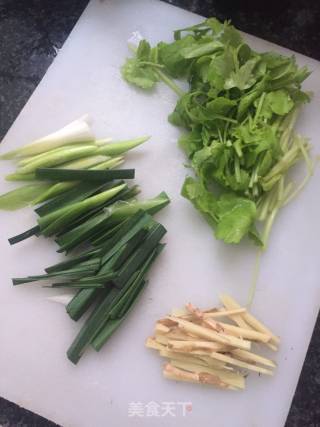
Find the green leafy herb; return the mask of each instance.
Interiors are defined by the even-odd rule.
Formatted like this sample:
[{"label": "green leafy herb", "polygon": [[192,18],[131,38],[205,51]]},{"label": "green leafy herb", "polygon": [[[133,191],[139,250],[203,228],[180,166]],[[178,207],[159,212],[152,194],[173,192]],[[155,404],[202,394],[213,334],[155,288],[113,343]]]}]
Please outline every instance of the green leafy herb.
[{"label": "green leafy herb", "polygon": [[[300,85],[310,74],[306,67],[299,68],[294,57],[286,57],[273,52],[257,53],[245,43],[240,34],[229,22],[220,23],[216,18],[210,18],[201,23],[175,31],[173,42],[160,42],[152,48],[145,40],[141,41],[137,52],[131,61],[141,61],[141,53],[143,46],[146,54],[157,53],[154,57],[157,67],[152,68],[155,74],[160,70],[162,74],[170,77],[184,79],[188,85],[188,92],[181,93],[173,88],[179,97],[175,109],[169,116],[169,122],[186,130],[179,140],[179,144],[185,152],[195,173],[195,178],[187,177],[182,189],[182,195],[188,199],[215,230],[216,237],[228,243],[238,243],[247,235],[259,246],[266,245],[272,224],[279,209],[299,193],[312,174],[313,165],[309,153],[310,147],[306,139],[295,136],[293,128],[302,104],[310,101],[310,94],[303,91]],[[287,173],[298,161],[305,161],[307,168],[307,176],[295,190],[288,180]],[[153,79],[153,88],[158,79]],[[258,231],[262,228],[262,238]]]},{"label": "green leafy herb", "polygon": [[254,202],[242,197],[239,197],[233,194],[223,194],[218,201],[218,222],[216,230],[216,238],[223,240],[227,243],[239,243],[244,236],[248,233],[252,224],[256,217],[256,207]]},{"label": "green leafy herb", "polygon": [[218,220],[217,215],[217,210],[218,206],[217,201],[212,192],[207,191],[204,186],[201,182],[196,180],[191,177],[187,177],[183,185],[181,193],[184,197],[191,201],[198,211],[199,210],[206,219],[209,224],[213,227],[215,226]]},{"label": "green leafy herb", "polygon": [[7,210],[15,210],[26,206],[32,203],[33,200],[49,188],[49,185],[44,183],[36,183],[34,184],[26,185],[13,190],[0,196],[0,209]]},{"label": "green leafy herb", "polygon": [[151,49],[149,43],[144,40],[141,41],[137,50],[135,58],[128,59],[121,69],[122,75],[124,79],[130,83],[134,84],[139,87],[145,89],[150,89],[154,87],[157,81],[159,81],[159,77],[154,69],[159,65],[153,61]]}]

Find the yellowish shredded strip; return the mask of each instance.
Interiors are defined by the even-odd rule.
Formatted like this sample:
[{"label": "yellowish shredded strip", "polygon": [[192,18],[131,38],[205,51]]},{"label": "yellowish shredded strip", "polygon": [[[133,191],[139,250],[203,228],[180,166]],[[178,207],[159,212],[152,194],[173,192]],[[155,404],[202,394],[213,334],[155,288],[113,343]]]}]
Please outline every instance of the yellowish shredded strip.
[{"label": "yellowish shredded strip", "polygon": [[[272,360],[251,351],[251,343],[256,342],[276,350],[281,340],[264,324],[249,313],[248,308],[241,307],[236,300],[228,295],[222,295],[220,298],[224,307],[202,310],[189,303],[183,308],[172,310],[171,315],[157,321],[155,327],[155,335],[147,339],[146,343],[147,347],[158,351],[161,356],[169,360],[162,371],[166,378],[178,381],[185,381],[200,384],[205,384],[228,390],[240,390],[245,388],[246,371],[272,376],[277,364]],[[219,320],[223,317],[223,322]]]},{"label": "yellowish shredded strip", "polygon": [[228,317],[232,315],[240,314],[246,312],[246,308],[239,308],[241,309],[227,310],[223,309],[219,309],[219,311],[213,312],[204,312],[203,318],[211,318]]},{"label": "yellowish shredded strip", "polygon": [[[254,330],[259,331],[271,335],[270,343],[276,351],[277,346],[280,342],[279,338],[274,335],[271,331],[255,318],[251,314],[247,312],[240,315],[237,323],[248,327]],[[227,295],[220,295],[220,299],[223,303],[226,308],[240,308],[240,305],[231,297]]]},{"label": "yellowish shredded strip", "polygon": [[180,328],[188,332],[192,333],[202,338],[218,342],[224,344],[249,350],[251,348],[251,344],[249,341],[240,339],[232,336],[228,336],[225,334],[216,332],[211,329],[201,326],[189,321],[171,316],[170,319],[175,321],[179,324]]}]

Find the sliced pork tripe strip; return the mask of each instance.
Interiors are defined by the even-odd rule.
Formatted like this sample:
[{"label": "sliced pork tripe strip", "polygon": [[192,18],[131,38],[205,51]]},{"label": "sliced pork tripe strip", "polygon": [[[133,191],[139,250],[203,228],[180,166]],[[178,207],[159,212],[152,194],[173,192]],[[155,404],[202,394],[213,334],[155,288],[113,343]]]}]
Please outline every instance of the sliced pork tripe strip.
[{"label": "sliced pork tripe strip", "polygon": [[235,336],[241,338],[247,338],[251,340],[260,341],[265,343],[270,341],[271,336],[252,330],[247,329],[221,322],[218,322],[213,319],[204,319],[204,312],[195,307],[191,304],[187,304],[186,308],[196,319],[201,320],[203,326],[210,328],[219,333],[221,332]]},{"label": "sliced pork tripe strip", "polygon": [[[161,336],[157,335],[159,336],[151,337],[147,338],[145,345],[147,348],[151,348],[154,350],[158,350],[159,352],[163,350],[168,350],[166,343],[167,341],[164,340],[164,336],[159,337]],[[212,350],[193,350],[186,352],[182,349],[181,350],[177,349],[176,352],[181,354],[182,355],[189,355],[197,357],[201,357],[203,359],[207,360]]]},{"label": "sliced pork tripe strip", "polygon": [[171,340],[165,335],[160,334],[156,334],[152,339],[169,350],[175,351],[180,353],[198,355],[209,356],[212,351],[222,351],[226,352],[234,348],[223,344],[212,342],[203,342],[191,340],[186,341],[180,340]]},{"label": "sliced pork tripe strip", "polygon": [[[197,307],[193,306],[190,302],[185,307],[185,313],[188,313],[192,315],[196,318],[200,320],[207,318],[223,317],[227,317],[231,315],[245,313],[246,309],[241,307],[237,309],[233,310],[226,310],[223,308],[214,308],[207,310],[201,310]],[[186,316],[187,315],[183,316],[185,318]]]},{"label": "sliced pork tripe strip", "polygon": [[186,362],[193,363],[203,366],[211,367],[217,369],[222,369],[233,370],[233,368],[227,367],[225,363],[217,360],[215,360],[209,357],[199,356],[187,353],[182,353],[164,349],[159,350],[159,355],[166,358],[178,360]]},{"label": "sliced pork tripe strip", "polygon": [[268,375],[273,375],[273,371],[242,361],[239,360],[234,358],[233,357],[228,355],[215,352],[212,352],[209,356],[213,358],[232,365],[253,371],[263,374]]},{"label": "sliced pork tripe strip", "polygon": [[155,332],[161,334],[167,334],[171,329],[167,326],[159,322],[157,322],[155,326]]},{"label": "sliced pork tripe strip", "polygon": [[203,350],[220,352],[224,352],[229,351],[231,347],[224,344],[219,343],[210,341],[189,341],[173,340],[169,340],[168,343],[168,348],[176,351],[180,351],[187,352],[195,350]]},{"label": "sliced pork tripe strip", "polygon": [[231,389],[236,390],[236,388],[228,385],[220,380],[220,378],[215,375],[204,373],[199,373],[201,374],[189,372],[175,367],[168,363],[164,366],[163,373],[166,378],[179,381],[185,381],[195,383],[212,385],[220,388],[227,389]]},{"label": "sliced pork tripe strip", "polygon": [[169,342],[169,339],[165,336],[167,335],[159,334],[155,334],[154,338],[156,342],[157,342],[165,346],[167,346],[168,342]]},{"label": "sliced pork tripe strip", "polygon": [[[204,318],[204,312],[203,312],[198,308],[195,307],[190,303],[186,305],[186,309],[193,315],[196,320],[196,321],[200,321],[203,326],[213,330],[219,333],[221,332],[226,334],[231,335],[242,338],[247,338],[252,339],[251,334],[249,334],[249,338],[246,334],[247,330],[242,329],[241,331],[245,331],[245,333],[244,334],[240,334],[238,328],[231,325],[230,324],[231,327],[226,326],[226,328],[223,327],[223,324],[218,322],[213,319]],[[236,328],[238,329],[233,329]]]},{"label": "sliced pork tripe strip", "polygon": [[[176,341],[175,337],[168,336],[171,334],[157,334],[157,332],[154,336],[154,339],[158,342],[164,345],[168,346],[168,345],[171,340],[179,342],[192,342],[197,338],[188,337],[187,338],[182,340],[181,337],[177,340]],[[228,348],[230,348],[229,346]]]},{"label": "sliced pork tripe strip", "polygon": [[202,325],[211,329],[219,333],[224,333],[228,335],[232,335],[240,338],[244,338],[252,340],[260,341],[265,343],[270,340],[270,336],[255,331],[242,328],[232,325],[221,322],[218,322],[211,318],[205,318],[205,313],[198,308],[195,307],[190,303],[186,305],[186,310],[190,312],[190,314],[194,316],[196,320],[201,321]]},{"label": "sliced pork tripe strip", "polygon": [[247,311],[245,308],[241,308],[232,310],[221,309],[205,310],[203,313],[203,319],[212,318],[227,317],[244,313]]},{"label": "sliced pork tripe strip", "polygon": [[[232,314],[228,316],[231,320],[235,322],[241,328],[254,330],[244,319],[242,316],[242,313],[238,314]],[[224,306],[226,310],[236,310],[240,308],[241,308],[239,304],[233,304],[226,295],[220,295],[219,297]]]},{"label": "sliced pork tripe strip", "polygon": [[159,351],[166,348],[166,346],[162,344],[157,341],[156,341],[154,337],[148,337],[145,343],[145,346],[148,348],[154,349]]},{"label": "sliced pork tripe strip", "polygon": [[183,332],[182,330],[177,327],[176,328],[172,328],[165,336],[170,339],[179,340],[188,340],[188,341],[197,339],[197,337],[196,336],[192,336]]},{"label": "sliced pork tripe strip", "polygon": [[228,365],[224,362],[219,361],[210,357],[210,355],[196,355],[196,357],[197,357],[204,361],[209,366],[211,366],[215,368],[216,367],[211,365],[215,364],[214,365],[218,364],[216,363],[221,364],[219,368],[220,369],[222,369],[230,371],[235,371],[234,367]]},{"label": "sliced pork tripe strip", "polygon": [[258,363],[269,367],[274,368],[276,367],[276,363],[273,361],[269,359],[253,353],[244,350],[236,349],[232,349],[230,353],[238,359],[245,361],[250,362]]},{"label": "sliced pork tripe strip", "polygon": [[[280,339],[268,328],[261,322],[252,315],[247,312],[241,314],[240,317],[253,329],[260,332],[267,334],[271,336],[270,344],[276,346],[280,344]],[[224,305],[228,309],[236,309],[242,307],[233,298],[228,295],[220,295],[220,299]]]},{"label": "sliced pork tripe strip", "polygon": [[176,308],[171,310],[171,316],[177,317],[181,317],[188,316],[189,314],[187,310],[185,309],[187,308]]},{"label": "sliced pork tripe strip", "polygon": [[274,351],[278,351],[278,349],[277,345],[273,344],[270,342],[266,343],[266,344],[270,349]]},{"label": "sliced pork tripe strip", "polygon": [[186,310],[191,314],[197,318],[201,320],[203,317],[203,312],[198,308],[194,306],[190,303],[189,303],[187,304],[186,305]]},{"label": "sliced pork tripe strip", "polygon": [[[247,311],[246,308],[242,308],[231,310],[227,310],[223,308],[211,308],[213,309],[204,310],[202,311],[203,315],[203,318],[213,318],[228,317],[232,315],[235,315],[243,313]],[[171,316],[178,317],[185,319],[192,319],[192,315],[186,308],[182,308],[180,309],[173,309],[171,312]]]},{"label": "sliced pork tripe strip", "polygon": [[271,336],[263,333],[252,330],[242,328],[222,322],[217,322],[212,319],[204,319],[203,324],[209,327],[218,332],[222,332],[229,333],[238,337],[249,339],[255,341],[259,341],[265,343],[270,342]]},{"label": "sliced pork tripe strip", "polygon": [[180,328],[177,322],[174,322],[174,325],[169,328],[162,323],[161,322],[167,319],[162,319],[156,323],[155,330],[155,334],[158,335],[164,335],[173,339],[189,340],[196,339],[197,339],[197,335],[191,334],[186,332]]},{"label": "sliced pork tripe strip", "polygon": [[170,327],[170,328],[166,326],[159,321],[158,321],[155,326],[155,333],[158,334],[162,334],[168,336],[170,335],[176,337],[181,337],[176,339],[191,339],[196,338],[190,334],[186,334],[183,330],[181,330],[176,322],[175,321],[175,325]]},{"label": "sliced pork tripe strip", "polygon": [[[191,343],[198,339],[198,337],[194,338],[195,337],[191,337],[185,336],[183,340],[181,335],[177,338],[175,335],[171,334],[160,334],[156,333],[154,336],[154,337],[156,341],[165,345],[168,345],[169,341],[174,340],[172,341],[183,342],[187,342]],[[224,347],[228,348],[225,346],[224,346]],[[232,347],[227,347],[230,348]]]},{"label": "sliced pork tripe strip", "polygon": [[175,317],[169,317],[170,320],[176,321],[181,329],[188,333],[194,334],[200,337],[205,339],[234,347],[236,347],[247,350],[250,350],[251,346],[251,342],[246,340],[240,339],[230,335],[226,335],[221,333],[218,333],[214,331],[199,325],[193,323],[186,320]]},{"label": "sliced pork tripe strip", "polygon": [[179,324],[174,320],[170,319],[169,317],[165,317],[164,319],[159,319],[157,323],[162,323],[160,324],[166,326],[170,329],[175,327]]},{"label": "sliced pork tripe strip", "polygon": [[[247,323],[244,319],[241,314],[236,314],[234,315],[230,315],[229,318],[233,321],[240,327],[247,329],[255,330],[254,328]],[[237,303],[231,298],[231,302],[229,297],[225,295],[220,295],[220,299],[223,303],[226,308],[231,310],[234,309],[238,309],[236,308],[241,306]],[[273,344],[273,339],[271,338],[270,342],[266,343],[267,346],[274,351],[278,351],[277,345]]]},{"label": "sliced pork tripe strip", "polygon": [[170,360],[170,364],[175,367],[183,370],[199,374],[203,373],[210,374],[218,377],[222,382],[234,387],[241,389],[245,389],[245,381],[244,376],[238,373],[234,372],[230,372],[223,370],[219,370],[214,368],[201,366],[190,362],[185,362],[175,359]]},{"label": "sliced pork tripe strip", "polygon": [[167,317],[168,318],[163,318],[157,321],[155,326],[156,332],[162,333],[177,332],[190,336],[194,336],[194,334],[189,334],[191,333],[186,334],[186,332],[179,327],[179,323]]},{"label": "sliced pork tripe strip", "polygon": [[188,354],[197,356],[202,357],[210,357],[211,351],[209,350],[192,350],[187,352],[187,353],[182,350],[174,350],[183,354]]}]

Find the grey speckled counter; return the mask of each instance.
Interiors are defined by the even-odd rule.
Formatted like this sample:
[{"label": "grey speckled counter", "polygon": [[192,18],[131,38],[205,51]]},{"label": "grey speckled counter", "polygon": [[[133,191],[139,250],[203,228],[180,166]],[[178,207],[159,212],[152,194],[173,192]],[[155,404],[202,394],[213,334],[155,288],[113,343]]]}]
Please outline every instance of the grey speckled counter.
[{"label": "grey speckled counter", "polygon": [[[87,0],[0,0],[0,138],[4,135],[39,82],[65,40],[87,3]],[[231,19],[236,26],[242,30],[320,60],[320,0],[271,0],[264,2],[257,0],[168,0],[167,2],[206,16],[215,16],[221,19]],[[320,319],[318,319],[287,422],[285,427],[320,427]],[[0,398],[0,427],[48,427],[54,424],[5,400]]]}]

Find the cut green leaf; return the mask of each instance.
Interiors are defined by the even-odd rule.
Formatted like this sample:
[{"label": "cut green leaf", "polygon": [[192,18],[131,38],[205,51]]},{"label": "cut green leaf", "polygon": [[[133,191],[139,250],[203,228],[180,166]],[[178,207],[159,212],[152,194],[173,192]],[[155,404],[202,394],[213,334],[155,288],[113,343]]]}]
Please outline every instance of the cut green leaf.
[{"label": "cut green leaf", "polygon": [[74,181],[97,182],[105,182],[117,179],[133,179],[135,174],[135,169],[103,170],[62,169],[54,168],[40,168],[36,170],[36,178],[44,180],[61,181]]},{"label": "cut green leaf", "polygon": [[0,209],[12,211],[18,209],[22,208],[30,204],[33,200],[44,192],[49,188],[49,184],[41,183],[36,183],[34,184],[26,185],[13,190],[0,196]]},{"label": "cut green leaf", "polygon": [[81,143],[94,140],[94,136],[88,124],[88,116],[84,116],[67,125],[59,130],[42,138],[38,139],[31,143],[26,145],[23,147],[2,155],[0,159],[11,159],[15,157],[20,157],[31,156],[46,152],[53,149],[64,145]]},{"label": "cut green leaf", "polygon": [[256,208],[255,203],[247,199],[231,194],[223,194],[218,201],[218,222],[216,230],[216,237],[228,243],[239,243],[242,238],[248,233],[256,218]]},{"label": "cut green leaf", "polygon": [[87,211],[94,208],[98,205],[102,204],[110,199],[126,187],[126,183],[102,192],[96,195],[90,197],[84,200],[65,207],[48,214],[38,219],[38,223],[40,227],[43,234],[47,236],[55,234],[68,224]]}]

